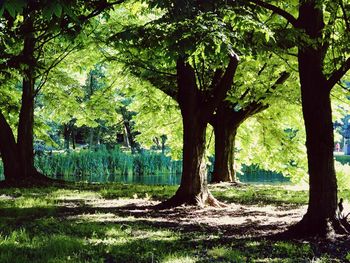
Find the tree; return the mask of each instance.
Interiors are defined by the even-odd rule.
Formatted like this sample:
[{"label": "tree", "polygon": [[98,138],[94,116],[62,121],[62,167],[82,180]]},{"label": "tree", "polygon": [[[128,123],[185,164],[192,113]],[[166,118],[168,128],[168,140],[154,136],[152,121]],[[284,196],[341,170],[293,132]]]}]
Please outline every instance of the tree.
[{"label": "tree", "polygon": [[[124,62],[134,74],[148,80],[155,86],[177,101],[181,111],[183,126],[183,171],[181,185],[174,197],[165,204],[178,205],[183,203],[196,204],[218,204],[208,191],[206,179],[206,127],[218,105],[226,96],[227,91],[232,87],[233,79],[238,63],[238,57],[233,50],[233,43],[238,46],[237,42],[244,46],[243,40],[232,31],[232,20],[226,20],[213,12],[202,12],[194,2],[193,7],[189,8],[181,5],[168,6],[163,16],[157,20],[140,27],[130,29],[115,35],[118,40],[123,39],[122,43],[118,41],[115,54],[105,55]],[[248,31],[256,25],[247,23],[244,29]],[[229,54],[229,61],[224,68],[222,63],[227,60]],[[173,85],[176,79],[176,87]],[[235,19],[241,20],[240,16]],[[246,46],[243,50],[247,50]]]},{"label": "tree", "polygon": [[[273,93],[277,86],[282,85],[289,77],[291,73],[283,72],[279,73],[280,75],[274,83],[269,85],[270,80],[274,74],[271,70],[273,67],[274,72],[278,71],[278,64],[269,65],[270,69],[265,77],[263,72],[272,60],[272,56],[269,56],[269,62],[265,62],[261,68],[255,70],[258,72],[254,76],[255,84],[249,83],[249,86],[243,88],[243,93],[240,94],[241,90],[236,87],[230,93],[237,93],[223,101],[218,107],[211,118],[210,123],[213,126],[215,135],[215,155],[214,168],[212,176],[212,182],[237,182],[236,174],[234,165],[235,153],[235,142],[238,128],[246,119],[268,108],[269,104],[263,101],[269,96],[273,96]],[[248,67],[241,67],[243,72],[250,72],[254,61],[249,61]],[[263,82],[265,87],[259,86],[259,82]],[[259,90],[266,90],[259,93]],[[246,74],[246,78],[250,74]]]},{"label": "tree", "polygon": [[327,235],[332,228],[339,232],[346,233],[347,224],[341,224],[336,216],[337,202],[337,181],[334,166],[333,149],[334,145],[332,115],[330,92],[335,85],[339,83],[350,67],[350,61],[348,45],[349,35],[348,3],[343,1],[332,1],[300,0],[298,6],[294,5],[274,4],[259,0],[249,0],[250,3],[270,11],[286,19],[293,28],[287,31],[295,41],[288,44],[297,45],[298,51],[297,55],[300,80],[303,113],[306,132],[306,143],[308,160],[309,180],[310,188],[308,209],[302,220],[298,224],[291,228],[291,232],[303,235]]},{"label": "tree", "polygon": [[70,44],[60,49],[61,53],[53,52],[53,58],[48,61],[46,55],[50,44],[62,35],[68,35],[74,38],[88,19],[97,15],[117,2],[109,3],[105,1],[98,1],[91,3],[84,3],[84,1],[50,1],[50,3],[46,1],[39,2],[35,1],[5,1],[0,4],[0,21],[4,26],[4,32],[1,36],[2,43],[0,48],[2,52],[0,70],[5,74],[11,69],[18,70],[22,78],[22,97],[17,132],[17,142],[12,130],[7,121],[4,114],[0,111],[0,129],[3,130],[0,145],[5,174],[5,181],[12,184],[18,184],[30,179],[39,180],[47,180],[36,171],[34,166],[33,143],[34,108],[34,98],[43,86],[50,71],[74,49]]}]

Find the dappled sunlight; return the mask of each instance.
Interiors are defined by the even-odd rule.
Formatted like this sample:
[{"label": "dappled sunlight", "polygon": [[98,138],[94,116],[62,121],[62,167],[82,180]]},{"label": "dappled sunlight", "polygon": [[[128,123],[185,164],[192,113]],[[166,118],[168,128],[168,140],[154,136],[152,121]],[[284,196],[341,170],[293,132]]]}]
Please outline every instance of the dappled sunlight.
[{"label": "dappled sunlight", "polygon": [[132,222],[137,220],[132,216],[122,217],[117,216],[113,213],[99,213],[91,214],[83,213],[85,214],[81,214],[69,216],[65,217],[69,220],[75,220],[78,222],[84,223],[95,222],[101,222],[112,223],[123,222],[126,220]]},{"label": "dappled sunlight", "polygon": [[[3,228],[0,239],[3,262],[10,262],[11,254],[17,253],[16,261],[30,263],[35,256],[35,262],[100,262],[110,257],[119,262],[153,262],[177,262],[246,262],[251,256],[258,262],[283,262],[286,257],[296,259],[300,262],[306,258],[316,258],[309,244],[289,242],[269,241],[269,236],[282,232],[301,219],[306,210],[306,205],[301,205],[306,197],[304,191],[291,190],[275,187],[259,187],[243,186],[239,188],[225,187],[216,192],[228,206],[224,208],[185,206],[162,210],[153,209],[160,202],[146,196],[145,192],[136,195],[123,185],[121,190],[114,186],[118,197],[109,200],[99,196],[99,188],[92,191],[60,190],[52,189],[44,194],[37,192],[33,195],[25,190],[13,197],[4,193],[4,202],[0,202],[2,216],[0,224]],[[346,213],[350,207],[348,199],[344,198],[344,205]],[[132,198],[123,197],[123,192]],[[261,253],[262,251],[272,251],[268,254]],[[32,257],[26,258],[30,250]],[[153,192],[150,188],[146,192]],[[347,192],[343,192],[345,198]]]},{"label": "dappled sunlight", "polygon": [[78,200],[82,199],[87,200],[92,200],[101,198],[101,197],[98,193],[90,191],[71,190],[65,189],[57,189],[50,194],[50,197],[55,199],[58,200],[69,200],[67,201],[74,200]]},{"label": "dappled sunlight", "polygon": [[193,256],[177,254],[172,254],[168,255],[159,262],[164,263],[195,263],[199,261],[198,258],[197,258]]}]

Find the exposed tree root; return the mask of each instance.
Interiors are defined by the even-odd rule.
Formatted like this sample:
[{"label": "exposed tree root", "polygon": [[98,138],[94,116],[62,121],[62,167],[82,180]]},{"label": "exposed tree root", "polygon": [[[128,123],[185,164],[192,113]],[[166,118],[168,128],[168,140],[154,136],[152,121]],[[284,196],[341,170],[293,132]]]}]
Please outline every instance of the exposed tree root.
[{"label": "exposed tree root", "polygon": [[176,194],[169,199],[155,206],[154,205],[154,209],[158,209],[159,210],[164,209],[168,209],[183,205],[189,205],[201,207],[201,208],[207,205],[212,207],[223,208],[221,207],[226,207],[228,206],[224,203],[219,201],[208,191],[205,192],[198,195],[185,195],[180,192],[182,191],[177,191]]},{"label": "exposed tree root", "polygon": [[290,239],[291,238],[306,238],[311,237],[330,238],[334,237],[336,234],[343,235],[350,233],[350,225],[346,219],[347,218],[339,218],[337,217],[320,219],[316,219],[310,218],[307,213],[301,221],[292,226],[286,231],[277,235],[277,237]]},{"label": "exposed tree root", "polygon": [[245,184],[238,181],[239,180],[235,180],[233,181],[211,181],[211,183],[209,184],[214,185],[226,184],[232,186],[240,186]]}]

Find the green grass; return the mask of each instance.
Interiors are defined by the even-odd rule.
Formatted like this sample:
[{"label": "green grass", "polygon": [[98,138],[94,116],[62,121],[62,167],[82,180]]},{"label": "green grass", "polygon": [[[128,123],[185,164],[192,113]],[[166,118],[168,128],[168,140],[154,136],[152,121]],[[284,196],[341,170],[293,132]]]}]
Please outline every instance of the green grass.
[{"label": "green grass", "polygon": [[[164,200],[175,193],[176,187],[164,186],[129,185],[117,184],[97,184],[91,185],[80,183],[61,188],[52,187],[23,189],[0,189],[0,262],[104,262],[112,259],[116,262],[166,262],[170,263],[183,262],[249,262],[342,262],[350,257],[348,252],[341,256],[320,254],[318,248],[308,242],[294,241],[277,241],[261,238],[232,238],[219,231],[215,232],[208,232],[205,228],[201,230],[185,231],[181,227],[173,228],[155,221],[148,221],[147,216],[141,218],[125,213],[116,213],[114,209],[100,208],[92,209],[91,205],[103,200],[107,203],[119,199],[126,200],[136,198],[146,198],[152,200]],[[262,187],[244,186],[236,188],[230,187],[214,186],[211,191],[222,201],[244,204],[275,205],[295,205],[306,204],[307,196],[305,191],[286,190],[280,187]]]},{"label": "green grass", "polygon": [[212,191],[215,196],[221,200],[230,203],[250,204],[265,205],[271,204],[278,205],[288,204],[289,205],[300,205],[307,204],[308,197],[307,195],[307,191],[300,190],[298,191],[292,190],[288,190],[281,186],[262,186],[246,185],[238,189],[233,187],[229,188],[225,187],[221,188],[216,186],[212,187]]}]

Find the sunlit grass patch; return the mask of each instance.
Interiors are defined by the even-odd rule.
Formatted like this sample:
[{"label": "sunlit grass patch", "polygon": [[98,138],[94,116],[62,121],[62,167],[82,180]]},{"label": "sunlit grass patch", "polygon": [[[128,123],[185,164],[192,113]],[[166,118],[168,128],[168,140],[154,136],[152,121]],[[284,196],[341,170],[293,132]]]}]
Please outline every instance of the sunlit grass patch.
[{"label": "sunlit grass patch", "polygon": [[194,256],[186,255],[184,255],[180,253],[175,253],[177,254],[173,254],[167,255],[162,259],[158,262],[165,263],[193,263],[198,262],[198,258]]},{"label": "sunlit grass patch", "polygon": [[280,241],[281,242],[277,242],[273,245],[271,253],[276,256],[296,258],[298,258],[301,260],[304,258],[308,258],[313,255],[313,253],[310,245],[306,243],[307,244],[296,244],[288,242],[284,242]]},{"label": "sunlit grass patch", "polygon": [[163,200],[169,198],[174,194],[178,187],[179,186],[160,186],[138,185],[131,185],[115,184],[111,184],[111,187],[106,187],[99,190],[99,192],[103,198],[111,199],[116,198],[121,198],[125,197],[130,198],[144,198],[149,199],[149,198],[157,200]]},{"label": "sunlit grass patch", "polygon": [[65,262],[68,257],[75,258],[79,255],[84,245],[84,241],[81,239],[73,238],[62,234],[46,236],[48,235],[39,235],[31,237],[31,234],[24,229],[14,230],[10,235],[0,235],[0,262],[52,262]]},{"label": "sunlit grass patch", "polygon": [[219,199],[225,201],[234,203],[249,204],[257,204],[262,205],[271,204],[280,205],[284,204],[295,205],[300,205],[307,204],[308,197],[307,195],[307,191],[286,189],[280,186],[260,186],[244,185],[239,187],[226,187],[222,188],[214,186],[212,187],[212,191],[215,196]]},{"label": "sunlit grass patch", "polygon": [[88,199],[100,199],[101,197],[102,196],[98,193],[91,191],[84,190],[70,189],[58,189],[54,191],[48,196],[57,200],[69,200]]},{"label": "sunlit grass patch", "polygon": [[241,251],[223,246],[219,246],[212,248],[207,251],[207,255],[210,256],[208,257],[214,260],[223,260],[229,262],[246,262],[247,260],[247,258]]}]

